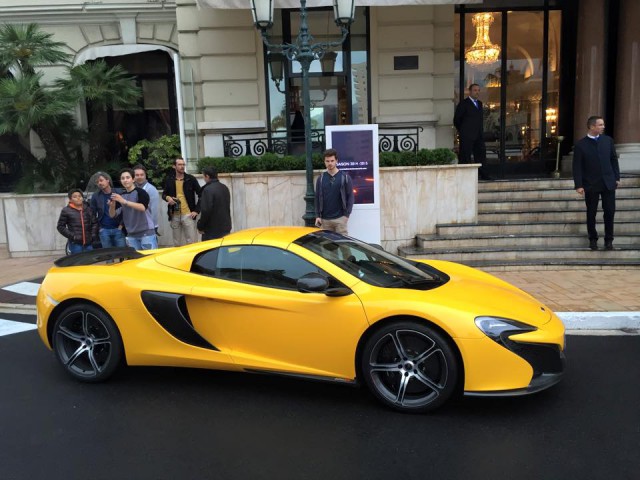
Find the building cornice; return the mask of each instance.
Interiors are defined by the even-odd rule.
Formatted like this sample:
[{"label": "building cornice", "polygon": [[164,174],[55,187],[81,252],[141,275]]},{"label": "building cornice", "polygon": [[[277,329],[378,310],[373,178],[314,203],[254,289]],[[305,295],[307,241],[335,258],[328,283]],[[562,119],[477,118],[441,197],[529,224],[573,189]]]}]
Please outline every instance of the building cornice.
[{"label": "building cornice", "polygon": [[160,0],[155,2],[141,3],[122,2],[114,3],[104,3],[88,2],[73,4],[4,6],[0,8],[0,22],[5,23],[75,24],[79,21],[83,23],[91,23],[107,21],[112,21],[117,18],[134,16],[147,21],[163,21],[170,20],[175,21],[176,9],[176,1],[164,1]]}]

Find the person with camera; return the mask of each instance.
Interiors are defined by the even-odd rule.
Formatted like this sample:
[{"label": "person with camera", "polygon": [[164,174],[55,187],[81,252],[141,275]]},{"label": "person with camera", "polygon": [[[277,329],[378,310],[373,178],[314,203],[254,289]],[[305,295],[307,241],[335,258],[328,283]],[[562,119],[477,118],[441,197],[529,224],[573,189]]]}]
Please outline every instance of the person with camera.
[{"label": "person with camera", "polygon": [[178,158],[174,160],[173,171],[164,179],[162,198],[168,203],[168,215],[173,235],[173,241],[175,246],[180,246],[197,242],[196,218],[198,214],[198,204],[196,196],[200,196],[201,188],[196,178],[185,172],[186,163],[184,159]]},{"label": "person with camera", "polygon": [[99,240],[102,248],[117,247],[126,247],[126,242],[125,235],[122,228],[123,226],[121,217],[111,218],[108,213],[110,200],[112,193],[120,193],[122,189],[117,189],[113,187],[112,180],[109,174],[100,170],[94,175],[96,184],[98,191],[93,194],[90,201],[90,205],[93,212],[96,216],[99,230]]},{"label": "person with camera", "polygon": [[157,249],[158,247],[153,219],[149,210],[150,198],[145,190],[135,185],[134,178],[135,174],[132,168],[124,168],[120,174],[120,181],[125,190],[122,194],[112,193],[109,203],[109,215],[114,218],[121,214],[124,226],[127,232],[126,241],[128,246],[141,250]]}]

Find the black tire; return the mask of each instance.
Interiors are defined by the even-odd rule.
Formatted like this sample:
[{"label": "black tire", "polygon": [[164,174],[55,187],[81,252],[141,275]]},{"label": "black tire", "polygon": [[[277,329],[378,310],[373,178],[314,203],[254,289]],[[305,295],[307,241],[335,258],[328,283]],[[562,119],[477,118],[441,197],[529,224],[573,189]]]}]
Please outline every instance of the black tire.
[{"label": "black tire", "polygon": [[446,338],[440,333],[427,325],[416,322],[405,321],[392,323],[373,333],[364,346],[361,358],[361,371],[367,386],[374,396],[384,404],[396,410],[409,413],[421,413],[433,410],[445,403],[455,391],[458,378],[459,363],[453,350]]},{"label": "black tire", "polygon": [[121,338],[115,323],[105,312],[91,304],[83,303],[70,306],[62,311],[55,323],[52,334],[52,344],[55,355],[62,366],[73,378],[86,382],[100,382],[110,377],[122,363],[123,355],[123,348]]}]

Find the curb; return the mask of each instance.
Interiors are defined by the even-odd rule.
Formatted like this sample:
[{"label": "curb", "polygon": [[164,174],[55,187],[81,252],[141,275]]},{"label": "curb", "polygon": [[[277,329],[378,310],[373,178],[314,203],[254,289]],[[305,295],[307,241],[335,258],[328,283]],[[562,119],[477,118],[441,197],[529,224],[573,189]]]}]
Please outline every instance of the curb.
[{"label": "curb", "polygon": [[627,312],[556,312],[556,314],[563,322],[567,330],[605,330],[640,329],[640,312],[633,311]]}]

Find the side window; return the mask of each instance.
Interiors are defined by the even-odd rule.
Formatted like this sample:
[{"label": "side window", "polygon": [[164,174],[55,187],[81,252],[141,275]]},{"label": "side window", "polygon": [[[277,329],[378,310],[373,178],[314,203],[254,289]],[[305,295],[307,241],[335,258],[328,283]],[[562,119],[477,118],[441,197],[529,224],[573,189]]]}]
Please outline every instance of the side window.
[{"label": "side window", "polygon": [[192,272],[229,280],[275,288],[297,290],[297,279],[311,272],[324,273],[311,263],[292,253],[278,248],[259,246],[248,245],[223,247],[200,254],[194,261]]},{"label": "side window", "polygon": [[216,273],[217,258],[219,249],[214,249],[199,254],[194,260],[191,270],[192,272],[208,276],[219,276]]}]

